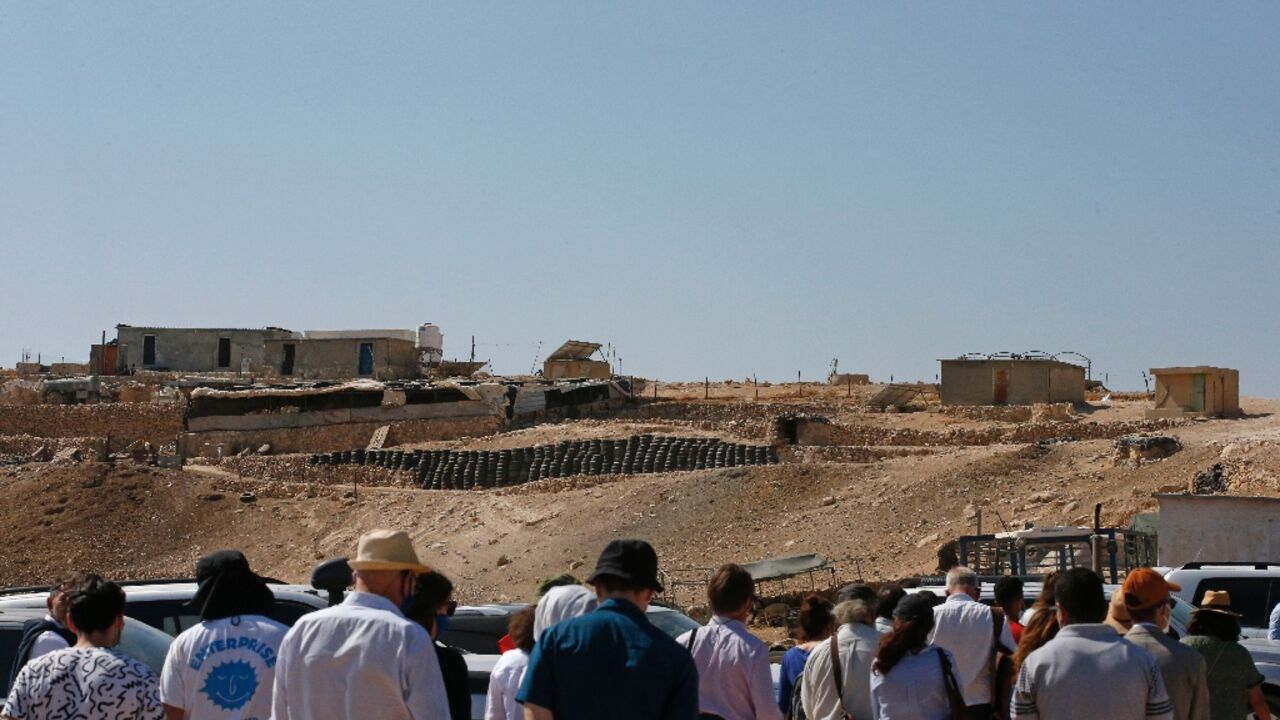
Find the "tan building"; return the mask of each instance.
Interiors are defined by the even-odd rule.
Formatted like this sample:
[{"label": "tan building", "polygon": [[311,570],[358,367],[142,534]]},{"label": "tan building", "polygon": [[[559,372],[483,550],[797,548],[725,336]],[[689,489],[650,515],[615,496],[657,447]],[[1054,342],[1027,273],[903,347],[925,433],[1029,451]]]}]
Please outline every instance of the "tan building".
[{"label": "tan building", "polygon": [[332,379],[369,378],[379,380],[413,379],[422,376],[417,348],[412,340],[387,337],[308,337],[300,338],[266,340],[264,347],[264,371],[269,375],[302,379]]},{"label": "tan building", "polygon": [[1048,359],[1010,358],[962,359],[941,359],[941,401],[943,405],[973,405],[977,406],[1028,405],[1044,403],[1080,403],[1084,402],[1085,368],[1074,364]]},{"label": "tan building", "polygon": [[590,359],[601,348],[600,344],[570,340],[566,342],[548,357],[544,363],[543,378],[548,379],[610,379],[612,372],[608,362]]},{"label": "tan building", "polygon": [[1237,416],[1241,414],[1239,399],[1239,375],[1238,370],[1208,366],[1154,368],[1149,371],[1155,378],[1155,406],[1145,412],[1147,418],[1172,418],[1194,416],[1217,417]]}]

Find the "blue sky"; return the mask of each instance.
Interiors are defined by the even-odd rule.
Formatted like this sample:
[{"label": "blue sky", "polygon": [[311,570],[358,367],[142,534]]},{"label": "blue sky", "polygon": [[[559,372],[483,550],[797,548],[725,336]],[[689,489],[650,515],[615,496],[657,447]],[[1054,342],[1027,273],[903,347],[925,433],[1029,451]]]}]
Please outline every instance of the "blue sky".
[{"label": "blue sky", "polygon": [[1243,392],[1280,397],[1277,272],[1280,268],[1280,4],[676,3],[28,3],[0,3],[0,363],[10,367],[28,347],[50,358],[85,359],[89,343],[116,324],[317,328],[442,326],[448,356],[465,356],[471,334],[499,372],[521,372],[567,337],[617,344],[627,372],[667,378],[820,378],[831,358],[876,378],[933,379],[938,359],[972,351],[1080,350],[1116,388],[1140,388],[1145,367],[1207,363],[1241,368]]}]

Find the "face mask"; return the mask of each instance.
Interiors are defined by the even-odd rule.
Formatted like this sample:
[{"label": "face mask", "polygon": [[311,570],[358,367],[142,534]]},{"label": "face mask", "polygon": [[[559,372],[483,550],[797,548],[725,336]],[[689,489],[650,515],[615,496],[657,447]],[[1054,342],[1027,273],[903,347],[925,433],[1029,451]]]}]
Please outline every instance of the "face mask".
[{"label": "face mask", "polygon": [[435,619],[437,633],[437,637],[442,637],[448,630],[451,619],[451,616],[444,614],[438,614]]}]

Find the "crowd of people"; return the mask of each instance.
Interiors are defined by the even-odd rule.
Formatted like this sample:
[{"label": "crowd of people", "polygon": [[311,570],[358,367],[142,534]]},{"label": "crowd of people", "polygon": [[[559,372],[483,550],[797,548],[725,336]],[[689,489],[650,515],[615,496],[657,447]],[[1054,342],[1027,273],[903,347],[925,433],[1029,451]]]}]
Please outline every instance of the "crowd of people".
[{"label": "crowd of people", "polygon": [[[769,647],[746,628],[757,602],[753,576],[735,563],[719,567],[706,586],[711,619],[674,640],[649,622],[645,611],[661,587],[656,552],[643,540],[614,540],[604,550],[584,585],[568,575],[542,584],[534,605],[511,616],[504,652],[489,675],[485,720],[713,719],[726,720],[957,720],[1103,718],[1122,720],[1239,720],[1251,711],[1269,718],[1258,671],[1239,641],[1241,628],[1226,592],[1209,591],[1195,612],[1186,638],[1173,638],[1169,625],[1177,587],[1150,569],[1132,571],[1109,606],[1100,576],[1082,567],[1047,576],[1039,596],[1027,609],[1021,581],[1007,577],[996,584],[992,605],[983,604],[976,574],[962,566],[947,573],[945,594],[854,584],[840,589],[833,601],[816,594],[803,598],[795,631],[797,643],[783,655],[775,694]],[[341,603],[303,616],[290,628],[271,619],[275,597],[239,551],[219,551],[198,560],[192,610],[201,620],[173,640],[159,675],[117,649],[124,626],[125,591],[97,574],[62,578],[49,591],[47,616],[25,626],[0,720],[135,718],[151,720],[300,720],[345,719],[465,720],[470,717],[470,683],[463,655],[439,641],[456,607],[449,579],[422,563],[405,532],[378,529],[361,537],[351,565],[354,589]]]}]

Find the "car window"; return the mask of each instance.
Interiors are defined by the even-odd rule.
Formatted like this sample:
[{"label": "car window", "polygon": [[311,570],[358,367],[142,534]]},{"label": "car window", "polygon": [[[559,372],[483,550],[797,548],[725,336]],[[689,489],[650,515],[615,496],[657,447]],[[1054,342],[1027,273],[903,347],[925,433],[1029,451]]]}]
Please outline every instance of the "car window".
[{"label": "car window", "polygon": [[1241,625],[1263,627],[1267,625],[1270,607],[1269,598],[1271,579],[1262,577],[1229,577],[1227,578],[1207,578],[1200,581],[1193,597],[1193,604],[1199,606],[1206,592],[1210,590],[1225,591],[1229,593],[1233,610],[1242,614]]},{"label": "car window", "polygon": [[304,615],[316,610],[317,608],[307,604],[298,602],[277,599],[271,617],[275,620],[287,626],[291,627]]},{"label": "car window", "polygon": [[173,637],[199,621],[198,616],[186,608],[186,602],[178,600],[129,600],[126,604],[126,615]]},{"label": "car window", "polygon": [[144,663],[158,675],[162,670],[165,658],[173,638],[166,634],[144,623],[127,617],[118,648],[122,652]]},{"label": "car window", "polygon": [[647,617],[654,626],[674,639],[691,630],[700,627],[699,623],[679,612],[672,611],[648,612]]},{"label": "car window", "polygon": [[0,696],[8,697],[8,677],[13,664],[22,635],[21,625],[13,625],[0,628]]}]

